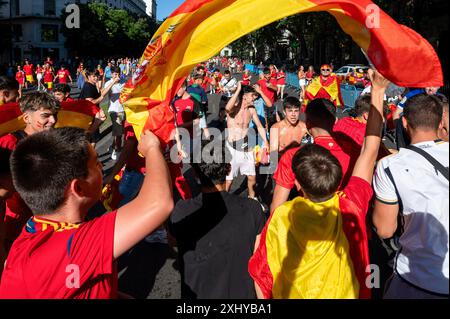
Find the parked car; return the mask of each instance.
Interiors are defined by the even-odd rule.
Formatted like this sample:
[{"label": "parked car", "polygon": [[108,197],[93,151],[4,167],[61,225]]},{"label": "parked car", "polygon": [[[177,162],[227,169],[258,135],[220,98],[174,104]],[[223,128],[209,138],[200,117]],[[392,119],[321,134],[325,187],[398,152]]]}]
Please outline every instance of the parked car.
[{"label": "parked car", "polygon": [[342,67],[338,69],[335,73],[340,81],[341,83],[345,83],[353,85],[364,86],[363,82],[364,82],[365,77],[369,68],[368,66],[360,64],[350,64]]}]

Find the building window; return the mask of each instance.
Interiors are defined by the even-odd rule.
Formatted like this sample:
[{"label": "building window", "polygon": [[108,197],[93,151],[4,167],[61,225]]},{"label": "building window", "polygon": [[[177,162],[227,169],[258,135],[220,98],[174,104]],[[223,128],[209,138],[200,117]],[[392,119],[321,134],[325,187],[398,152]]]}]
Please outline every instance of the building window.
[{"label": "building window", "polygon": [[41,41],[44,42],[58,42],[58,25],[54,25],[42,24],[41,29]]},{"label": "building window", "polygon": [[44,15],[56,15],[56,4],[55,0],[44,0]]},{"label": "building window", "polygon": [[23,32],[22,29],[22,25],[20,24],[14,24],[13,27],[13,37],[14,41],[22,41]]},{"label": "building window", "polygon": [[[11,14],[15,14],[17,16],[21,15],[20,14],[20,0],[11,0]],[[1,0],[0,2],[2,2]]]}]

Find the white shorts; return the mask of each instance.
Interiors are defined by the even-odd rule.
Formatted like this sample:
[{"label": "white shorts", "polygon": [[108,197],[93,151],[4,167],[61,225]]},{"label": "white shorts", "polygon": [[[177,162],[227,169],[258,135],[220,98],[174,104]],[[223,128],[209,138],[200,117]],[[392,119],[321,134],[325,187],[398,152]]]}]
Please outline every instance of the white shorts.
[{"label": "white shorts", "polygon": [[300,79],[299,82],[300,87],[302,87],[306,86],[306,79]]},{"label": "white shorts", "polygon": [[277,87],[279,88],[283,88],[287,85],[283,84],[277,84]]},{"label": "white shorts", "polygon": [[231,162],[231,170],[229,174],[226,178],[227,181],[230,181],[234,179],[234,177],[238,176],[239,171],[241,175],[250,176],[256,176],[255,163],[253,151],[244,152],[235,150],[227,141],[226,145],[230,152],[232,157]]}]

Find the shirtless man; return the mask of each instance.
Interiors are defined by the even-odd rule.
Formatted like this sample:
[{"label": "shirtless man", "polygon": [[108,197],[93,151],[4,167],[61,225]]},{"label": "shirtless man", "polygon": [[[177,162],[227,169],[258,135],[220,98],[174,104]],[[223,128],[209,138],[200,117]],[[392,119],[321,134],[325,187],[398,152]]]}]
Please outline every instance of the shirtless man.
[{"label": "shirtless man", "polygon": [[303,137],[307,131],[305,123],[300,120],[300,114],[301,102],[296,98],[291,96],[286,98],[283,104],[283,108],[285,119],[273,125],[270,131],[270,146],[271,152],[283,152],[285,148],[295,143],[297,147],[300,145]]},{"label": "shirtless man", "polygon": [[249,144],[249,126],[251,119],[255,123],[259,134],[264,142],[263,149],[269,150],[269,144],[266,136],[266,132],[260,121],[256,111],[253,105],[254,101],[258,96],[254,88],[249,86],[242,86],[241,82],[238,82],[237,89],[226,105],[226,111],[228,115],[227,123],[228,135],[228,141],[227,146],[229,149],[232,157],[231,164],[231,171],[227,177],[226,184],[226,190],[229,191],[234,177],[236,177],[239,171],[243,175],[247,175],[248,193],[249,198],[256,199],[254,187],[256,183],[256,177],[255,162],[252,148]]}]

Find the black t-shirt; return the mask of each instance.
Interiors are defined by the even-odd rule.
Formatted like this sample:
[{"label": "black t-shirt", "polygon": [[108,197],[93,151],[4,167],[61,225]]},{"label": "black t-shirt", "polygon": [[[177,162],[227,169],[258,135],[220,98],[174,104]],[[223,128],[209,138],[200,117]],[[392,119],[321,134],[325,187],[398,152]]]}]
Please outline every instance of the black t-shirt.
[{"label": "black t-shirt", "polygon": [[96,85],[92,84],[86,81],[80,93],[79,98],[80,99],[84,99],[91,98],[95,100],[96,99],[100,97],[100,93],[99,93],[97,88]]},{"label": "black t-shirt", "polygon": [[212,298],[223,299],[255,299],[256,295],[253,281],[248,273],[248,262],[253,253],[256,236],[261,233],[266,221],[260,204],[254,200],[241,197],[225,192],[217,192],[215,193],[202,194],[192,199],[178,202],[170,218],[169,227],[171,233],[177,240],[182,284],[181,291],[182,299],[208,299]]}]

